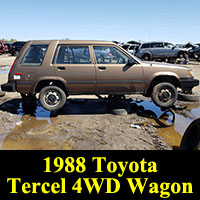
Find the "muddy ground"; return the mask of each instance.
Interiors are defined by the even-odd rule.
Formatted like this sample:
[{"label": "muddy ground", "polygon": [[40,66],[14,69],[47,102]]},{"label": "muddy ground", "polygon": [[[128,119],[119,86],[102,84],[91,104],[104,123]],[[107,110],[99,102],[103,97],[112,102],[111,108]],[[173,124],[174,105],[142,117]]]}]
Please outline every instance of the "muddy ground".
[{"label": "muddy ground", "polygon": [[[169,140],[176,140],[176,145],[180,143],[181,137],[177,132],[175,138],[175,139],[165,137],[165,135],[171,135],[169,131],[173,129],[162,129],[152,120],[139,116],[135,113],[132,113],[125,116],[118,116],[111,114],[108,109],[106,101],[99,100],[94,96],[70,96],[62,110],[58,112],[49,112],[44,110],[39,104],[39,102],[31,108],[24,107],[18,93],[6,93],[6,95],[0,98],[0,120],[1,124],[0,129],[0,149],[84,149],[129,149],[133,150],[138,149],[142,150],[145,149],[172,149],[174,142]],[[0,55],[0,84],[7,82],[7,68],[1,65],[11,65],[15,58],[7,55]],[[200,79],[200,64],[194,61],[191,65],[186,66],[192,68],[196,79]],[[194,92],[200,92],[200,88],[196,87]],[[136,98],[134,95],[132,96],[128,96],[128,98]],[[144,99],[141,95],[136,97]],[[164,136],[161,134],[167,132]]]}]

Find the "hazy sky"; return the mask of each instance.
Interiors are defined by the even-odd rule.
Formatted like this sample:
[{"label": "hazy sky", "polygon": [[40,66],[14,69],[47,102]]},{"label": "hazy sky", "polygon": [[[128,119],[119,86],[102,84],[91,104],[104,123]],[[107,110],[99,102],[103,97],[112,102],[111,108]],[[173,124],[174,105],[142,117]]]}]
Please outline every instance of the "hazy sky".
[{"label": "hazy sky", "polygon": [[20,40],[45,39],[61,39],[65,38],[74,39],[116,40],[120,41],[137,40],[147,41],[151,40],[163,40],[178,43],[185,43],[189,41],[196,43],[200,41],[200,0],[113,0],[29,0],[0,0],[1,4],[1,19],[0,38],[14,38]]}]

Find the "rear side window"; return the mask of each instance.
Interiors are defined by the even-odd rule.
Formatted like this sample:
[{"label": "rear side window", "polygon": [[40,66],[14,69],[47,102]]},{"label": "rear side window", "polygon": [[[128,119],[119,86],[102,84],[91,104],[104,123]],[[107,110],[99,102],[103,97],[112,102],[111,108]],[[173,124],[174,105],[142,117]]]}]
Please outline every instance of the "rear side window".
[{"label": "rear side window", "polygon": [[160,48],[164,47],[163,43],[152,43],[152,48]]},{"label": "rear side window", "polygon": [[40,44],[42,45],[30,45],[30,46],[21,62],[21,65],[35,65],[40,66],[42,63],[46,53],[48,46],[48,45],[44,44],[46,45]]},{"label": "rear side window", "polygon": [[151,47],[150,43],[146,43],[142,45],[141,48],[151,48]]},{"label": "rear side window", "polygon": [[56,62],[56,64],[89,64],[91,63],[90,59],[90,55],[88,46],[61,46],[59,50]]}]

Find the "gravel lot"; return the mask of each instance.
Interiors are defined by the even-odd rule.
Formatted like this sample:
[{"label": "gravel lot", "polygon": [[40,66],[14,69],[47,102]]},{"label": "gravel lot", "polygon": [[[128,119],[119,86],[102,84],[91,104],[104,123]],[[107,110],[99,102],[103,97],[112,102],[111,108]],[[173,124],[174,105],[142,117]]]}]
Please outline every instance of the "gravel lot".
[{"label": "gravel lot", "polygon": [[[0,98],[0,103],[1,107],[0,114],[0,120],[2,125],[0,128],[0,149],[129,149],[133,150],[138,149],[142,150],[145,149],[172,149],[164,140],[163,138],[156,133],[157,129],[151,120],[132,114],[124,116],[118,116],[110,114],[107,110],[107,104],[93,96],[81,96],[69,97],[69,99],[76,98],[81,98],[85,99],[84,101],[76,100],[78,101],[68,100],[63,109],[58,113],[51,113],[46,111],[40,107],[39,102],[33,112],[26,112],[22,107],[19,93],[6,93],[6,95]],[[0,55],[0,65],[11,65],[15,57],[4,55]],[[200,79],[200,64],[196,62],[192,62],[192,65],[188,65],[187,67],[191,67],[196,78]],[[0,74],[0,84],[7,82],[7,72]],[[194,91],[200,93],[200,88],[198,85]],[[4,67],[0,67],[1,73]],[[138,128],[134,128],[136,124]]]}]

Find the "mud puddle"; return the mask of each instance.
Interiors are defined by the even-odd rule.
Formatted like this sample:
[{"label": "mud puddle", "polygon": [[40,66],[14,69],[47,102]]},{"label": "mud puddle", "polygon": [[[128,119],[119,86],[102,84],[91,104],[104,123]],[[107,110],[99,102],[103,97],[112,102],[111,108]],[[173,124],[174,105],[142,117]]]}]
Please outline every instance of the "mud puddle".
[{"label": "mud puddle", "polygon": [[[185,103],[187,102],[179,104],[179,108],[183,108],[185,109],[178,109],[174,111],[175,113],[174,120],[173,122],[173,117],[171,113],[170,112],[168,116],[165,120],[164,118],[163,121],[168,127],[163,127],[157,126],[157,123],[153,120],[151,120],[155,122],[157,129],[157,133],[162,137],[163,137],[168,144],[175,149],[179,149],[182,137],[185,131],[191,122],[195,119],[200,118],[200,106],[199,102],[197,103]],[[146,111],[147,115],[148,117],[148,115],[152,115],[152,111],[153,112],[155,116],[159,117],[163,112],[160,108],[155,105],[152,101],[151,101],[146,100],[142,101],[137,102],[137,106],[142,107],[142,111],[138,111],[144,113],[144,109]],[[152,118],[151,116],[149,117]]]},{"label": "mud puddle", "polygon": [[[62,133],[56,130],[55,124],[52,124],[52,122],[59,121],[64,116],[66,120],[70,120],[72,115],[87,115],[106,114],[106,104],[98,100],[90,100],[88,103],[87,100],[81,99],[69,99],[61,110],[57,112],[51,112],[47,111],[41,107],[38,101],[30,107],[25,107],[20,99],[14,99],[9,101],[8,101],[1,105],[1,110],[17,115],[17,121],[10,125],[11,132],[5,137],[0,138],[0,146],[4,149],[59,149],[71,149],[67,143],[64,137],[61,137]],[[81,116],[79,116],[77,122],[79,125]],[[72,128],[73,128],[73,125],[68,125]]]},{"label": "mud puddle", "polygon": [[3,149],[44,149],[44,147],[48,145],[48,141],[43,138],[37,136],[37,130],[46,125],[51,124],[52,118],[50,117],[51,113],[45,110],[40,106],[38,102],[30,107],[24,107],[20,99],[13,99],[1,105],[1,110],[17,115],[17,121],[10,125],[11,132],[5,137],[3,141],[0,141],[1,145]]},{"label": "mud puddle", "polygon": [[[141,145],[146,145],[143,149],[151,149],[145,143],[145,142],[150,144],[154,142],[145,141],[145,136],[141,136],[146,128],[135,131],[129,127],[133,123],[134,115],[124,116],[115,116],[108,114],[107,103],[103,101],[95,99],[69,99],[63,108],[58,112],[50,112],[45,110],[40,106],[38,101],[30,107],[25,107],[22,103],[20,99],[14,99],[1,104],[1,110],[15,115],[18,119],[10,125],[10,132],[3,137],[0,137],[0,146],[4,149],[26,149],[30,150],[35,149],[78,149],[78,146],[74,147],[75,143],[79,145],[80,149],[86,149],[90,146],[94,149],[101,145],[103,149],[109,149],[111,144],[116,149],[133,149],[136,147],[128,143],[134,140],[141,140],[137,148],[139,149]],[[183,104],[183,106],[187,105],[187,109],[176,111],[174,120],[173,113],[167,112],[161,121],[170,127],[162,128],[155,123],[154,122],[158,135],[162,136],[171,147],[177,148],[180,144],[181,138],[189,123],[200,116],[200,104]],[[146,114],[154,115],[158,117],[162,115],[163,111],[148,100],[140,101],[136,100],[135,102],[139,108],[137,111],[138,116],[146,110]],[[138,117],[136,121],[142,124],[145,118]],[[148,128],[147,134],[153,132],[152,128]],[[134,114],[134,109],[133,102],[131,103]],[[128,134],[126,140],[124,134]],[[112,143],[107,143],[109,139]],[[115,139],[119,136],[119,140]],[[93,146],[95,142],[97,146]]]}]

